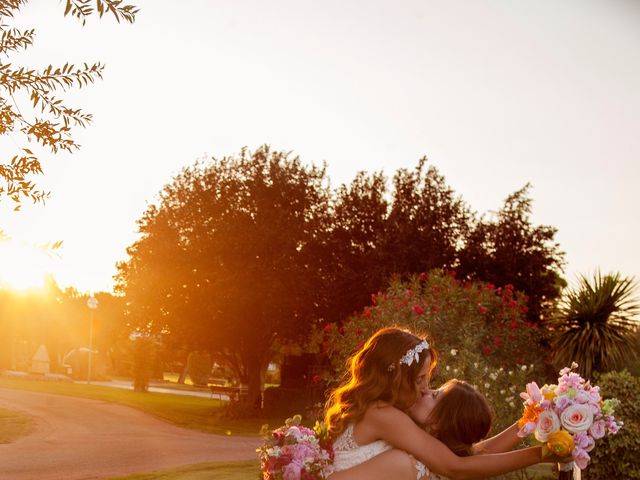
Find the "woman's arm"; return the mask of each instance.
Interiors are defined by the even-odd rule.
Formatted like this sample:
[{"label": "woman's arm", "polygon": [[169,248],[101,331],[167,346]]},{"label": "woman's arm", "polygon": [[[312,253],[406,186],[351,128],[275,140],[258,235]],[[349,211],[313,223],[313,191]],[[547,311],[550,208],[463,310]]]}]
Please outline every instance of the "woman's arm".
[{"label": "woman's arm", "polygon": [[534,447],[506,453],[481,455],[466,457],[459,457],[454,454],[442,443],[418,427],[408,415],[393,407],[386,406],[382,407],[370,408],[364,417],[376,431],[377,436],[399,449],[408,452],[423,463],[429,470],[456,480],[478,479],[497,475],[527,467],[542,461],[542,447]]},{"label": "woman's arm", "polygon": [[330,476],[330,480],[416,480],[417,476],[417,471],[415,465],[415,460],[411,458],[409,454],[400,450],[392,449],[375,456],[371,459],[345,470],[340,471],[335,473]]},{"label": "woman's arm", "polygon": [[519,430],[518,424],[515,423],[498,434],[490,438],[477,443],[473,447],[473,454],[480,454],[501,453],[513,450],[516,446],[522,442],[522,438],[518,437],[517,433]]}]

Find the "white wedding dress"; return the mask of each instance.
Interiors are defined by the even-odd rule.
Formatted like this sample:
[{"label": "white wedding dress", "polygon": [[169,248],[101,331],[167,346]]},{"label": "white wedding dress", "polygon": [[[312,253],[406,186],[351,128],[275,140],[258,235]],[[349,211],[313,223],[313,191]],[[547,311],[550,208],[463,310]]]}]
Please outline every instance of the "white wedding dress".
[{"label": "white wedding dress", "polygon": [[[342,471],[360,464],[384,452],[393,448],[390,444],[383,440],[378,440],[365,445],[361,445],[357,444],[353,437],[353,429],[354,425],[350,424],[346,428],[338,437],[333,444],[334,454],[335,455],[331,473]],[[438,476],[430,474],[429,470],[421,462],[416,462],[416,480],[439,480]]]}]

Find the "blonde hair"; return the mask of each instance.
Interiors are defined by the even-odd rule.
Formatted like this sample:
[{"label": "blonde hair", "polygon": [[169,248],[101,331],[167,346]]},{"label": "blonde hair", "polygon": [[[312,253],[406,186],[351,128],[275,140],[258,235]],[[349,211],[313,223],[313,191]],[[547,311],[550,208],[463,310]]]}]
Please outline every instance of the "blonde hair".
[{"label": "blonde hair", "polygon": [[419,361],[409,365],[399,362],[409,350],[414,348],[425,339],[407,330],[395,327],[379,329],[348,361],[348,371],[343,380],[342,384],[331,393],[326,405],[325,420],[330,436],[334,438],[342,432],[349,423],[355,423],[362,419],[367,408],[373,401],[383,401],[401,409],[406,409],[411,405],[403,405],[398,395],[401,390],[408,388],[418,396],[415,383],[427,357],[431,358],[429,372],[433,370],[437,361],[437,352],[431,347],[419,354]]}]

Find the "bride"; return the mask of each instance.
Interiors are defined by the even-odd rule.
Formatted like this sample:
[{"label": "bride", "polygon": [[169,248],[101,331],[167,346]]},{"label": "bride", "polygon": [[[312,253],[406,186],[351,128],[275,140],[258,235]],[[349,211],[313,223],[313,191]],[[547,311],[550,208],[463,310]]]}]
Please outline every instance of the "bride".
[{"label": "bride", "polygon": [[437,479],[441,476],[459,479],[469,479],[489,477],[526,467],[542,461],[542,447],[533,447],[510,452],[520,441],[515,424],[496,436],[478,443],[488,432],[490,425],[490,411],[485,399],[469,385],[463,382],[452,381],[436,392],[429,389],[430,374],[437,361],[437,355],[427,340],[400,328],[384,328],[375,333],[350,360],[350,369],[341,386],[333,391],[328,402],[325,420],[334,443],[335,460],[329,480]]}]

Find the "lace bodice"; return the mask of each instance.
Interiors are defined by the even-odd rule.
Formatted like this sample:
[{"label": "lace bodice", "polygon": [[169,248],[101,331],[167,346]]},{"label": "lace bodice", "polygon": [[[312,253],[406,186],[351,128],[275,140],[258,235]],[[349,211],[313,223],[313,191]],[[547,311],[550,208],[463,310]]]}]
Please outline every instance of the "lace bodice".
[{"label": "lace bodice", "polygon": [[360,445],[356,443],[353,437],[353,429],[354,425],[350,424],[338,437],[334,442],[333,447],[335,456],[334,461],[334,471],[339,471],[344,470],[364,462],[392,448],[390,444],[383,440],[378,440],[365,445]]},{"label": "lace bodice", "polygon": [[[333,447],[335,456],[333,465],[330,473],[342,471],[360,464],[392,448],[390,444],[383,440],[379,440],[363,445],[359,445],[353,437],[353,432],[354,424],[349,424],[333,443]],[[431,478],[428,470],[421,462],[416,462],[416,479],[427,479]]]}]

